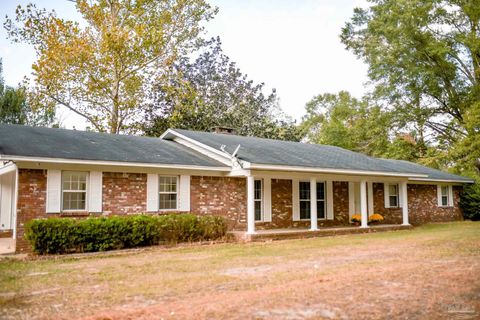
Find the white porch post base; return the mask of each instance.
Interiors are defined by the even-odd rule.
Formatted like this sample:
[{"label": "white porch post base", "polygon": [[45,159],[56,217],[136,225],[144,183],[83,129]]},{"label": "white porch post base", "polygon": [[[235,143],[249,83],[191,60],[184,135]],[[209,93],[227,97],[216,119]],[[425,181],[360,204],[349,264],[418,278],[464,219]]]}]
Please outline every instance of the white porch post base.
[{"label": "white porch post base", "polygon": [[310,207],[311,211],[310,212],[311,222],[311,226],[310,231],[314,231],[318,230],[317,219],[317,197],[316,182],[316,178],[311,178],[310,181]]},{"label": "white porch post base", "polygon": [[361,228],[368,228],[368,216],[367,209],[368,211],[367,204],[367,184],[366,180],[362,180],[360,183],[360,197],[361,217]]},{"label": "white porch post base", "polygon": [[402,215],[403,221],[402,225],[411,225],[409,224],[408,205],[408,198],[407,200],[408,195],[407,182],[401,182],[400,185],[400,190],[402,197]]},{"label": "white porch post base", "polygon": [[255,216],[254,195],[254,177],[252,176],[248,176],[247,179],[247,234],[255,234]]}]

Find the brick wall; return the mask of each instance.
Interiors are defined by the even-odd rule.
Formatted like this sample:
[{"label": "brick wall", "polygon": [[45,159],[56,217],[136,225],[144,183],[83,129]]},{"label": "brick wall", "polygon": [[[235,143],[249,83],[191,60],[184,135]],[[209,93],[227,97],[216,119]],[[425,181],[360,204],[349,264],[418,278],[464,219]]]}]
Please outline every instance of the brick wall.
[{"label": "brick wall", "polygon": [[374,208],[374,212],[382,215],[386,219],[382,222],[385,224],[400,224],[403,222],[402,213],[402,208],[385,208],[384,189],[384,183],[373,183],[373,194]]},{"label": "brick wall", "polygon": [[19,252],[27,252],[31,250],[28,242],[24,239],[25,223],[34,218],[41,218],[51,216],[50,214],[46,214],[46,171],[42,170],[19,169],[18,184],[19,182],[18,191],[17,216],[17,228],[16,251]]},{"label": "brick wall", "polygon": [[138,173],[127,173],[129,174],[110,172],[103,172],[103,184],[102,188],[103,192],[103,213],[106,215],[119,215],[146,212],[146,195],[147,175]]},{"label": "brick wall", "polygon": [[460,208],[459,207],[459,198],[462,187],[453,186],[453,193],[454,207],[438,207],[437,192],[437,185],[409,184],[408,189],[409,217],[410,224],[417,225],[432,222],[441,222],[462,220],[463,216]]},{"label": "brick wall", "polygon": [[191,212],[198,215],[202,215],[207,214],[224,216],[227,220],[228,226],[230,230],[246,230],[246,204],[247,200],[246,187],[246,178],[226,177],[191,176]]},{"label": "brick wall", "polygon": [[[459,207],[459,198],[462,187],[458,186],[453,186],[454,194],[454,207],[438,207],[437,196],[437,185],[415,184],[408,184],[408,198],[409,220],[409,224],[417,225],[432,222],[442,222],[462,220],[462,213]],[[383,215],[385,219],[384,223],[389,224],[401,224],[403,221],[401,208],[385,208],[384,197],[384,187],[382,183],[374,183],[373,187],[374,193],[374,212]]]}]

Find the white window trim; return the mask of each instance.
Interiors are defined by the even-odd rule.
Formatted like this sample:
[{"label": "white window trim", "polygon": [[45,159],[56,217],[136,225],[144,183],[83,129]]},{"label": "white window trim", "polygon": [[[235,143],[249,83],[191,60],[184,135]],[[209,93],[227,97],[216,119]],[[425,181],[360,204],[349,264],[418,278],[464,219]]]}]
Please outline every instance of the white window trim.
[{"label": "white window trim", "polygon": [[[437,184],[437,196],[438,204],[437,202],[438,207],[443,208],[449,208],[454,207],[453,196],[453,189],[452,185],[441,184]],[[443,186],[447,188],[447,194],[446,192],[447,200],[447,204],[443,205],[443,196],[442,190]]]},{"label": "white window trim", "polygon": [[[389,208],[400,208],[400,188],[399,184],[394,184],[390,183],[389,185],[388,183],[388,204]],[[396,206],[392,206],[390,201],[390,197],[393,196],[395,196],[397,201],[395,202],[397,202]],[[390,186],[392,186],[392,185],[396,186],[396,194],[394,195],[390,194]]]},{"label": "white window trim", "polygon": [[[326,188],[326,181],[316,181],[317,185],[321,183],[325,184],[324,185],[324,197],[323,202],[324,210],[324,218],[322,218],[318,217],[318,205],[319,201],[323,201],[317,198],[317,220],[321,220],[322,221],[327,220],[327,209]],[[301,218],[301,214],[300,209],[301,208],[300,204],[302,201],[306,202],[310,202],[311,200],[311,194],[309,199],[308,200],[300,198],[301,193],[300,190],[300,183],[302,182],[306,182],[310,183],[310,181],[308,180],[299,180],[298,182],[299,188],[299,221],[311,221],[311,218]]]},{"label": "white window trim", "polygon": [[[179,207],[179,176],[177,175],[158,175],[159,179],[158,180],[158,211],[161,212],[175,212],[180,210]],[[176,193],[175,191],[176,197],[176,208],[172,209],[162,209],[160,206],[160,195],[163,194],[175,194],[172,192],[164,192],[160,191],[160,177],[168,177],[172,178],[172,177],[176,178]]]},{"label": "white window trim", "polygon": [[[61,173],[61,188],[60,186],[61,194],[60,203],[61,213],[83,213],[88,212],[89,204],[89,171],[84,171],[66,170],[62,170]],[[63,187],[64,178],[63,176],[64,172],[81,173],[86,173],[86,189],[84,190],[69,190],[65,191]],[[63,208],[63,201],[64,193],[66,192],[70,193],[79,192],[85,192],[85,209],[81,209],[65,210]]]},{"label": "white window trim", "polygon": [[262,197],[260,199],[256,199],[255,196],[255,189],[254,192],[254,209],[255,207],[255,203],[260,202],[260,220],[256,220],[255,218],[255,223],[260,223],[264,222],[264,184],[263,179],[254,179],[254,186],[255,188],[255,183],[256,181],[260,181],[261,187],[260,185],[261,192],[260,196]]}]

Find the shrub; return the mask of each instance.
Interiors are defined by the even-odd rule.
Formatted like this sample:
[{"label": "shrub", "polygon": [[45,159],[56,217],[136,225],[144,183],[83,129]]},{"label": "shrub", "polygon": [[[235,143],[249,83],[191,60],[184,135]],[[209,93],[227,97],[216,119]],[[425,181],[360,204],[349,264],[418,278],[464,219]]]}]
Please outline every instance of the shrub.
[{"label": "shrub", "polygon": [[475,184],[466,186],[463,191],[460,197],[460,202],[459,204],[463,211],[464,218],[469,219],[475,221],[480,221],[480,184]]},{"label": "shrub", "polygon": [[369,216],[368,221],[371,222],[380,222],[384,220],[384,217],[382,215],[378,214],[373,214]]},{"label": "shrub", "polygon": [[227,228],[225,220],[221,217],[215,216],[197,216],[190,214],[172,214],[159,216],[143,215],[98,217],[83,219],[61,218],[53,218],[33,220],[27,223],[25,236],[32,246],[33,251],[40,254],[66,253],[73,252],[88,252],[103,251],[160,244],[161,243],[171,243],[206,240],[215,240],[225,236]]},{"label": "shrub", "polygon": [[360,223],[361,221],[361,215],[359,214],[354,214],[353,216],[352,214],[351,221],[351,222],[356,223]]}]

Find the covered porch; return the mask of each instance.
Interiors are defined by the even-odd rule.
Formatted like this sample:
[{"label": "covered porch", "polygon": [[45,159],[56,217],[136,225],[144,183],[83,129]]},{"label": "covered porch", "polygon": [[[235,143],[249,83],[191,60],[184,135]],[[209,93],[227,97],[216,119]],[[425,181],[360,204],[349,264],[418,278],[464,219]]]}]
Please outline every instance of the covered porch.
[{"label": "covered porch", "polygon": [[[398,226],[410,228],[409,219],[408,192],[407,188],[408,176],[354,175],[311,172],[278,172],[256,171],[251,170],[246,178],[247,200],[246,234],[250,239],[273,238],[277,237],[286,238],[290,236],[317,236],[344,233],[356,233],[363,229],[365,233],[373,230],[398,229]],[[369,217],[375,213],[387,215],[384,224],[369,225]],[[357,227],[350,221],[354,215],[359,215],[362,220]],[[395,220],[388,216],[394,214]]]}]

